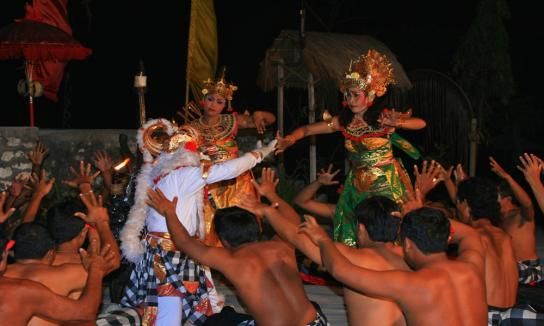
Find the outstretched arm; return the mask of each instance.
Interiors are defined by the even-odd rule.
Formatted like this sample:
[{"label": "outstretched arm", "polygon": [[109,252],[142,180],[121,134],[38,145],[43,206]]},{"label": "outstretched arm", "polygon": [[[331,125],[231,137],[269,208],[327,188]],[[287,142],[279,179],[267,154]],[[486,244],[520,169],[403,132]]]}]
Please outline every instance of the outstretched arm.
[{"label": "outstretched arm", "polygon": [[33,185],[33,193],[30,201],[22,217],[22,223],[28,223],[33,222],[38,212],[41,203],[43,199],[51,190],[55,181],[55,178],[47,179],[46,176],[45,170],[42,170],[39,178],[36,173],[32,173],[31,178],[31,182]]},{"label": "outstretched arm", "polygon": [[544,212],[544,186],[541,180],[541,174],[544,167],[542,160],[533,154],[528,154],[526,153],[522,156],[520,156],[520,161],[521,165],[516,166],[524,175],[533,192],[533,193],[542,212]]},{"label": "outstretched arm", "polygon": [[323,263],[329,273],[337,280],[345,285],[370,296],[374,296],[393,299],[398,302],[401,301],[417,287],[417,281],[412,272],[404,271],[375,271],[360,267],[353,264],[343,255],[340,252],[333,241],[317,223],[313,217],[306,216],[306,221],[299,226],[299,231],[307,234],[318,247],[319,247]]},{"label": "outstretched arm", "polygon": [[108,273],[119,268],[121,259],[120,251],[116,240],[109,226],[109,215],[107,209],[103,207],[102,196],[96,197],[93,192],[91,192],[84,194],[80,194],[80,198],[87,209],[87,214],[80,212],[76,212],[74,215],[80,218],[92,227],[97,229],[101,243],[108,245],[113,256],[113,264],[111,265],[111,269],[105,272]]},{"label": "outstretched arm", "polygon": [[278,154],[282,152],[287,148],[293,145],[297,141],[307,136],[321,134],[326,134],[338,131],[339,122],[338,117],[333,117],[330,122],[324,121],[318,122],[300,127],[296,129],[290,134],[284,137],[281,137],[278,132],[277,136],[278,142],[275,154]]},{"label": "outstretched arm", "polygon": [[412,117],[412,109],[410,109],[406,112],[401,112],[394,109],[390,110],[387,109],[382,112],[378,121],[384,126],[391,127],[399,129],[416,130],[424,128],[426,126],[426,122],[423,119],[419,118]]},{"label": "outstretched arm", "polygon": [[527,193],[496,161],[493,157],[489,157],[491,170],[501,178],[506,181],[512,191],[515,198],[520,203],[521,213],[522,217],[524,221],[533,221],[535,213],[531,199]]},{"label": "outstretched arm", "polygon": [[223,272],[223,268],[227,263],[230,257],[230,253],[224,248],[209,247],[205,245],[200,241],[190,236],[183,224],[180,222],[176,213],[177,197],[174,197],[172,201],[167,199],[160,189],[150,189],[147,194],[148,196],[146,203],[166,218],[167,228],[172,237],[172,240],[176,246],[178,248],[192,258],[205,265]]},{"label": "outstretched arm", "polygon": [[300,223],[300,218],[297,212],[276,193],[275,189],[277,182],[274,171],[270,168],[263,168],[261,178],[260,184],[255,181],[252,182],[260,195],[265,197],[273,204],[270,206],[264,205],[254,199],[241,201],[238,206],[260,216],[264,215],[279,237],[292,244],[309,258],[315,262],[321,264],[319,249],[306,235],[297,232],[297,227]]},{"label": "outstretched arm", "polygon": [[322,185],[337,185],[339,182],[333,179],[338,174],[340,170],[332,171],[332,164],[330,164],[327,170],[321,169],[317,179],[301,190],[297,196],[294,199],[295,204],[309,212],[321,216],[331,218],[334,216],[336,205],[318,201],[314,199],[315,195]]}]

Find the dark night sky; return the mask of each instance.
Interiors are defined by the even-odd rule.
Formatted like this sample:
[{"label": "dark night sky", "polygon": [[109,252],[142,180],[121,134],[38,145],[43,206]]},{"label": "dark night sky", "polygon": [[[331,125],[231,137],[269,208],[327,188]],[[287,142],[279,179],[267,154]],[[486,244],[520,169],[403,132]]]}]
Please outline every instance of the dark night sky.
[{"label": "dark night sky", "polygon": [[[75,37],[93,50],[93,55],[85,61],[69,63],[68,70],[70,80],[68,97],[71,101],[66,128],[136,128],[138,124],[137,98],[132,85],[140,57],[144,59],[149,87],[147,98],[148,117],[171,117],[183,104],[189,1],[91,0],[91,24],[80,1],[72,0],[69,4],[70,18]],[[359,0],[343,0],[338,8],[338,15],[330,31],[335,32],[371,35],[387,44],[407,70],[418,68],[429,68],[448,73],[454,52],[475,14],[476,0],[450,1],[403,1],[371,2]],[[275,94],[264,94],[256,85],[257,70],[266,50],[282,29],[299,29],[298,1],[216,1],[219,47],[219,66],[227,65],[227,78],[240,86],[233,103],[236,108],[275,108]],[[513,68],[520,95],[538,95],[537,53],[534,49],[543,38],[543,23],[534,1],[509,1],[512,19],[508,23]],[[1,126],[23,126],[28,124],[27,101],[16,93],[16,83],[22,76],[19,61],[0,61],[0,92],[2,112]],[[306,11],[306,31],[325,31],[332,12],[331,0],[313,0],[308,2],[312,12]],[[37,126],[45,128],[62,128],[62,106],[41,98],[36,102]],[[0,27],[23,16],[23,0],[0,1]],[[124,118],[112,119],[113,112]]]}]

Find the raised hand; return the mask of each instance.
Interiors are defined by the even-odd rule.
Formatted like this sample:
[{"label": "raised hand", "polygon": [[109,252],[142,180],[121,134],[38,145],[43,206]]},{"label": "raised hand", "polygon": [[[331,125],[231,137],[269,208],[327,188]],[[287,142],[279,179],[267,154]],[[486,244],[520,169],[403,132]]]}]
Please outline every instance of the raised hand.
[{"label": "raised hand", "polygon": [[150,189],[147,192],[147,198],[146,203],[160,214],[166,217],[168,213],[169,214],[176,214],[176,207],[178,199],[177,197],[174,197],[172,201],[168,200],[160,189],[157,188],[156,190]]},{"label": "raised hand", "polygon": [[415,184],[415,188],[420,190],[423,200],[429,192],[439,183],[443,181],[440,177],[442,168],[440,164],[433,160],[429,164],[427,160],[423,161],[421,172],[419,170],[417,165],[414,165]]},{"label": "raised hand", "polygon": [[91,173],[91,164],[87,162],[86,167],[83,161],[80,161],[79,173],[72,167],[70,167],[70,171],[74,176],[74,178],[70,180],[63,180],[62,182],[67,185],[73,188],[78,188],[82,184],[88,184],[92,186],[94,179],[100,174],[100,170],[94,173]]},{"label": "raised hand", "polygon": [[277,145],[276,143],[275,151],[275,155],[277,155],[285,151],[289,146],[293,145],[295,141],[291,138],[287,136],[286,137],[282,137],[278,131],[276,135]]},{"label": "raised hand", "polygon": [[544,168],[544,166],[541,159],[536,156],[537,155],[525,153],[519,157],[521,165],[517,165],[517,169],[521,171],[524,175],[526,179],[529,184],[533,184],[540,181],[541,174]]},{"label": "raised hand", "polygon": [[401,208],[401,212],[402,216],[403,216],[410,212],[420,208],[423,207],[423,198],[421,192],[419,188],[416,188],[414,194],[407,192],[406,196],[406,200],[402,202]]},{"label": "raised hand", "polygon": [[15,207],[14,209],[13,207],[6,210],[4,207],[5,201],[6,203],[7,194],[6,192],[2,192],[1,194],[0,192],[0,224],[5,222],[15,211]]},{"label": "raised hand", "polygon": [[510,177],[510,175],[498,164],[494,158],[490,156],[489,158],[490,162],[490,166],[491,170],[492,171],[498,176],[503,179]]},{"label": "raised hand", "polygon": [[92,268],[96,268],[104,273],[102,274],[107,274],[108,271],[112,270],[112,265],[114,265],[115,255],[111,249],[111,246],[108,244],[104,245],[100,250],[100,245],[98,237],[91,236],[91,233],[96,231],[91,229],[89,232],[89,242],[88,251],[80,247],[79,251],[83,267],[88,271]]},{"label": "raised hand", "polygon": [[276,193],[276,187],[279,182],[279,178],[276,178],[275,171],[271,168],[262,168],[260,183],[254,180],[252,182],[255,188],[259,194],[268,198]]},{"label": "raised hand", "polygon": [[317,179],[317,181],[322,185],[335,185],[339,183],[339,181],[333,179],[340,171],[340,169],[335,170],[337,171],[331,172],[334,165],[330,164],[329,165],[327,170],[323,169],[322,168],[318,174]]},{"label": "raised hand", "polygon": [[40,167],[48,153],[48,149],[40,142],[38,141],[32,151],[30,151],[27,155],[28,158],[31,162],[33,166]]},{"label": "raised hand", "polygon": [[410,118],[412,114],[412,109],[410,109],[405,113],[397,111],[394,109],[390,110],[386,109],[380,115],[378,122],[383,126],[392,127],[396,128],[401,127],[403,122]]},{"label": "raised hand", "polygon": [[304,215],[305,222],[301,223],[298,227],[298,233],[304,233],[311,239],[314,244],[318,245],[322,242],[330,238],[323,228],[317,223],[315,218],[309,215]]},{"label": "raised hand", "polygon": [[20,196],[23,190],[27,184],[29,180],[29,176],[27,175],[20,174],[15,178],[10,186],[9,185],[8,191],[10,195],[11,196],[16,198]]},{"label": "raised hand", "polygon": [[46,171],[42,169],[40,177],[35,173],[32,173],[30,178],[30,182],[29,182],[32,187],[33,191],[33,196],[37,196],[41,198],[45,197],[52,189],[55,181],[54,177],[47,179],[46,175]]},{"label": "raised hand", "polygon": [[112,159],[108,154],[107,152],[100,150],[98,150],[94,153],[93,158],[93,162],[96,168],[97,168],[103,173],[111,171],[113,167],[113,163]]},{"label": "raised hand", "polygon": [[461,164],[457,164],[453,173],[455,180],[455,184],[458,185],[459,185],[459,183],[468,178],[468,177],[463,168]]},{"label": "raised hand", "polygon": [[89,192],[80,194],[80,198],[87,209],[87,213],[79,212],[74,213],[74,215],[80,218],[88,224],[94,227],[100,222],[109,223],[109,215],[107,209],[103,205],[102,196],[98,196],[98,199],[92,191]]},{"label": "raised hand", "polygon": [[454,167],[453,165],[446,169],[442,166],[440,168],[440,173],[439,178],[443,180],[445,182],[453,182],[452,177]]}]

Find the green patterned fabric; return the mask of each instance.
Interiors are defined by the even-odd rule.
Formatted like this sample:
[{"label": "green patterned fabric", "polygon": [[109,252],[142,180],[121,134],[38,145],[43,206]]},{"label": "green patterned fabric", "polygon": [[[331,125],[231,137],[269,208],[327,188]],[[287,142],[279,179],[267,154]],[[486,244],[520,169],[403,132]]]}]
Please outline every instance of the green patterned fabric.
[{"label": "green patterned fabric", "polygon": [[348,173],[340,196],[336,206],[334,221],[334,241],[342,242],[351,247],[357,246],[357,221],[354,215],[354,208],[362,201],[372,196],[381,195],[399,202],[404,198],[407,190],[411,192],[411,183],[409,177],[401,163],[393,157],[392,143],[394,139],[406,149],[410,149],[406,143],[413,149],[410,153],[419,155],[416,149],[403,139],[394,134],[390,137],[368,137],[358,140],[346,139],[346,147],[352,167]]}]

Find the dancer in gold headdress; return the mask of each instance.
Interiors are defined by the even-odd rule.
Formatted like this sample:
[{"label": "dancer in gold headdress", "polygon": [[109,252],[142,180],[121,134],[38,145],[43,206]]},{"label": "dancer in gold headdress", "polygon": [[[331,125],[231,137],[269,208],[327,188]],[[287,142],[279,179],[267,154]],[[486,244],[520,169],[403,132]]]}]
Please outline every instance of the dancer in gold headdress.
[{"label": "dancer in gold headdress", "polygon": [[387,57],[372,49],[351,62],[349,69],[343,76],[340,89],[344,95],[347,106],[346,110],[328,120],[300,127],[285,137],[278,136],[277,153],[280,153],[300,139],[310,135],[327,134],[340,130],[345,138],[345,145],[351,166],[336,208],[334,220],[334,239],[350,246],[356,246],[356,221],[354,217],[353,210],[358,203],[371,196],[382,195],[399,202],[404,198],[406,191],[411,191],[410,180],[404,168],[394,156],[392,145],[396,145],[416,159],[419,155],[417,150],[394,132],[398,129],[414,130],[424,128],[426,124],[424,120],[411,117],[411,111],[404,113],[386,109],[379,114],[375,114],[379,108],[371,108],[374,99],[385,94],[388,86],[394,82],[392,66]]},{"label": "dancer in gold headdress", "polygon": [[[271,113],[263,111],[256,111],[251,114],[221,114],[227,106],[228,111],[232,111],[231,105],[232,97],[237,88],[234,84],[226,82],[224,70],[222,76],[216,80],[209,79],[204,82],[204,87],[202,91],[204,97],[201,103],[203,110],[203,115],[190,123],[192,127],[197,128],[202,136],[200,151],[209,158],[208,163],[214,163],[221,162],[238,157],[238,146],[236,140],[237,128],[256,128],[259,134],[265,133],[266,126],[275,122],[275,116]],[[207,199],[204,203],[204,217],[206,228],[206,245],[216,245],[220,244],[212,228],[213,215],[216,209],[235,206],[240,199],[248,196],[253,197],[257,196],[251,183],[252,175],[250,170],[234,179],[207,185]],[[207,162],[203,162],[205,167]]]}]

